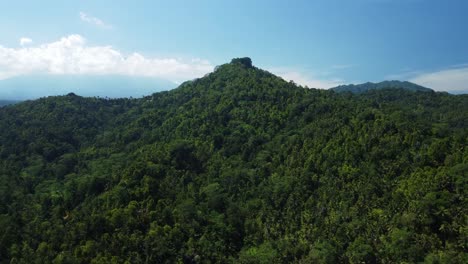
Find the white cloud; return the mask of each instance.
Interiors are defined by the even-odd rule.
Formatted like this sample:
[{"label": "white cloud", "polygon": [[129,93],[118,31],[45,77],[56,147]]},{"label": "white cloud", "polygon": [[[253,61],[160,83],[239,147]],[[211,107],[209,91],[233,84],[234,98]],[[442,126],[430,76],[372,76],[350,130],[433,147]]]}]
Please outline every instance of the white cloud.
[{"label": "white cloud", "polygon": [[468,67],[464,66],[466,67],[451,69],[447,69],[439,71],[428,73],[421,73],[409,79],[409,81],[439,91],[468,91]]},{"label": "white cloud", "polygon": [[17,49],[4,47],[0,45],[0,80],[16,76],[30,74],[85,74],[102,75],[111,74],[137,76],[155,77],[168,80],[175,82],[180,82],[202,76],[207,73],[213,71],[213,65],[208,61],[199,59],[185,60],[174,58],[148,58],[136,52],[126,55],[110,46],[87,46],[85,38],[79,35],[70,35],[55,42],[48,43],[32,47],[22,47]]},{"label": "white cloud", "polygon": [[112,26],[104,22],[100,19],[96,17],[91,16],[83,12],[79,12],[80,19],[85,22],[88,23],[92,24],[99,27],[99,28],[106,29],[111,29],[112,27]]},{"label": "white cloud", "polygon": [[24,45],[31,44],[33,42],[32,39],[25,37],[21,37],[19,41],[21,46],[26,46]]},{"label": "white cloud", "polygon": [[314,77],[309,76],[306,74],[300,71],[289,69],[278,68],[269,69],[270,71],[288,81],[292,80],[296,83],[304,86],[308,86],[310,88],[315,88],[328,89],[345,83],[343,80],[335,78],[336,79],[318,79]]}]

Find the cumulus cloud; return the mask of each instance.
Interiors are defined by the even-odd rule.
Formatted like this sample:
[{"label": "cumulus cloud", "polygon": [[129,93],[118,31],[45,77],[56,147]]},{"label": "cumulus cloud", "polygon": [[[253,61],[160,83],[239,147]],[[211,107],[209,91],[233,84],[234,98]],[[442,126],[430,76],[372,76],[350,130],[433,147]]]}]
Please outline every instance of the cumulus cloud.
[{"label": "cumulus cloud", "polygon": [[451,69],[447,69],[439,71],[427,73],[421,73],[409,79],[409,81],[413,82],[420,85],[431,88],[438,91],[468,91],[468,68],[465,64],[464,67],[460,68]]},{"label": "cumulus cloud", "polygon": [[113,28],[112,27],[112,26],[104,22],[100,19],[96,17],[91,16],[86,13],[82,12],[79,12],[80,19],[85,22],[88,23],[92,24],[100,28],[107,29]]},{"label": "cumulus cloud", "polygon": [[21,46],[24,46],[33,42],[32,39],[24,37],[20,38],[19,42]]},{"label": "cumulus cloud", "polygon": [[270,69],[271,72],[279,76],[288,81],[292,80],[293,81],[298,84],[312,88],[328,89],[339,85],[344,84],[344,81],[340,79],[320,79],[312,77],[300,71],[288,69],[275,68],[277,69]]},{"label": "cumulus cloud", "polygon": [[139,53],[124,54],[111,46],[90,46],[86,44],[86,39],[79,35],[70,35],[57,41],[36,46],[21,47],[17,49],[4,47],[0,45],[0,79],[4,79],[16,76],[30,74],[81,74],[104,75],[110,74],[136,76],[156,77],[176,82],[180,82],[202,76],[207,73],[213,70],[213,65],[208,61],[199,59],[185,60],[174,58],[149,58]]}]

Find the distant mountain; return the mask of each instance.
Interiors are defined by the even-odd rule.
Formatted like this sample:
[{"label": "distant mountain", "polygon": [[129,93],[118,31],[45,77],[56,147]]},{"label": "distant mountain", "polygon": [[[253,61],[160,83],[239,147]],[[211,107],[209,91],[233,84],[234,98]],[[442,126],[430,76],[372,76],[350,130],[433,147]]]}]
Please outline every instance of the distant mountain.
[{"label": "distant mountain", "polygon": [[449,91],[448,92],[448,93],[456,95],[467,94],[468,94],[468,90],[451,90]]},{"label": "distant mountain", "polygon": [[330,89],[337,92],[344,92],[361,93],[365,92],[369,90],[377,90],[391,88],[403,89],[413,91],[417,91],[430,92],[434,90],[406,81],[399,81],[393,80],[391,81],[385,81],[377,83],[368,82],[361,84],[356,85],[352,84],[348,85],[341,85]]},{"label": "distant mountain", "polygon": [[20,101],[10,100],[0,100],[0,107],[13,104],[17,103]]},{"label": "distant mountain", "polygon": [[169,81],[146,77],[137,77],[113,75],[109,76],[96,76],[84,75],[80,76],[72,75],[32,75],[30,76],[24,76],[16,77],[0,81],[0,97],[3,100],[21,100],[34,99],[47,96],[62,95],[72,92],[82,96],[93,97],[93,96],[114,98],[131,97],[139,97],[153,93],[174,88],[178,85]]}]

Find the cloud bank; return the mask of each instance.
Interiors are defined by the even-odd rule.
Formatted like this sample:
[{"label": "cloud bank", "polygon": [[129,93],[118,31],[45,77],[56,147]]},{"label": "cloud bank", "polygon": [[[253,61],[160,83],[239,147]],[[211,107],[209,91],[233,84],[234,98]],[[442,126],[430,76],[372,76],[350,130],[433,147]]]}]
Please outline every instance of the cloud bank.
[{"label": "cloud bank", "polygon": [[410,78],[409,81],[439,91],[468,91],[468,67],[465,66],[461,68],[449,69],[428,73],[423,73],[419,74],[414,77]]},{"label": "cloud bank", "polygon": [[[79,35],[70,35],[55,42],[48,43],[32,47],[10,48],[4,47],[0,45],[0,80],[22,75],[35,74],[52,74],[71,75],[75,74],[106,75],[114,74],[114,75],[137,76],[154,77],[172,81],[173,82],[180,82],[202,76],[207,73],[212,71],[214,67],[208,61],[199,59],[185,60],[174,58],[148,58],[136,52],[126,55],[110,46],[90,46],[86,44],[86,39]],[[23,40],[24,44],[31,43]]]}]

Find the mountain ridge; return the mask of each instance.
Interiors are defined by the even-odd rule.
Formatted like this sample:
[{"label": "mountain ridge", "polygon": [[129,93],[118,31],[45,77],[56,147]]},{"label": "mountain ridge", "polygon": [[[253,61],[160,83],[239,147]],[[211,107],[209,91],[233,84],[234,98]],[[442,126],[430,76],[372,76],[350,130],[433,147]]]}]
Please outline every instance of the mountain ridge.
[{"label": "mountain ridge", "polygon": [[[137,77],[113,76],[60,76],[48,77],[40,75],[26,76],[13,78],[0,81],[0,99],[6,101],[15,101],[30,100],[48,96],[54,96],[63,95],[72,92],[81,96],[90,97],[96,96],[106,98],[117,98],[144,97],[154,92],[163,91],[167,91],[184,85],[178,85],[165,81],[152,78]],[[337,92],[350,92],[358,94],[371,90],[382,89],[403,89],[413,91],[434,92],[433,90],[407,81],[394,81],[384,81],[376,83],[370,82],[355,85],[355,84],[342,85],[328,89]],[[273,75],[272,73],[255,67],[249,57],[235,58],[230,61],[232,62],[215,67],[214,71],[206,74],[204,77],[209,76],[219,70],[220,67],[233,67],[240,66],[245,70],[256,70]],[[454,91],[448,93],[455,94],[465,94],[467,91]],[[181,84],[186,84],[203,78],[197,78]]]},{"label": "mountain ridge", "polygon": [[384,81],[376,83],[370,82],[355,85],[355,84],[342,85],[335,87],[329,89],[337,92],[344,92],[361,93],[366,92],[370,90],[389,89],[403,89],[411,91],[430,92],[434,92],[434,90],[406,81],[390,80],[392,81]]}]

